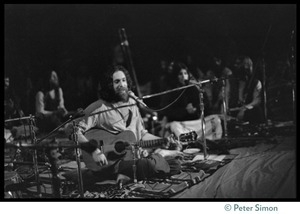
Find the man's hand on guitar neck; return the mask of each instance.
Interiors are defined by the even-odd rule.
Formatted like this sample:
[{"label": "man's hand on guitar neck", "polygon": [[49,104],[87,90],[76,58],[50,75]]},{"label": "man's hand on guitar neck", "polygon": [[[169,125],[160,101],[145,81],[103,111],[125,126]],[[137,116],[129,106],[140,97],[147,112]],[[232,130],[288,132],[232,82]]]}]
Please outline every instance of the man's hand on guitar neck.
[{"label": "man's hand on guitar neck", "polygon": [[168,147],[166,149],[181,151],[182,150],[182,146],[181,142],[176,139],[175,138],[173,134],[171,134],[171,135],[167,137],[168,141]]}]

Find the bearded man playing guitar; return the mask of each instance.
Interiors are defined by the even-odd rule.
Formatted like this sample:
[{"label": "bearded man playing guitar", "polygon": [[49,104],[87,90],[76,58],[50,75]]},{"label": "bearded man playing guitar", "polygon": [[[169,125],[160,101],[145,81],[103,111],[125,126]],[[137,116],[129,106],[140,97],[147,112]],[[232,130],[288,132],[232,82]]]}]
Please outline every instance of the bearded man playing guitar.
[{"label": "bearded man playing guitar", "polygon": [[[180,173],[180,161],[176,158],[182,155],[178,148],[171,150],[165,149],[172,145],[179,145],[172,138],[164,139],[150,134],[144,127],[143,121],[138,108],[136,100],[129,95],[132,89],[132,81],[127,70],[121,66],[114,66],[109,69],[102,80],[101,85],[101,98],[87,107],[84,111],[85,115],[82,119],[78,121],[77,134],[79,143],[84,146],[82,148],[83,159],[87,167],[92,170],[95,175],[107,178],[114,179],[117,174],[122,174],[131,178],[135,175],[138,180],[163,175],[170,175]],[[99,149],[99,142],[104,144]],[[147,149],[141,149],[145,147],[151,147]],[[164,147],[159,146],[164,145]]]}]

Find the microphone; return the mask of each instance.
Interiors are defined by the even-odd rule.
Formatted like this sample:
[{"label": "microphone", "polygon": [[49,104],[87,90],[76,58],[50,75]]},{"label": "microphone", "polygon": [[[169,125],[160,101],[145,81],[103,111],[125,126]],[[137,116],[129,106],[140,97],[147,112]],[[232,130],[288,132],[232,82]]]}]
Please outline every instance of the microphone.
[{"label": "microphone", "polygon": [[119,35],[121,39],[121,46],[129,46],[129,44],[127,38],[126,33],[124,28],[120,28],[122,29],[119,29]]},{"label": "microphone", "polygon": [[75,119],[85,116],[84,110],[81,108],[77,109],[77,110],[72,116],[73,119]]},{"label": "microphone", "polygon": [[137,103],[143,107],[149,108],[148,107],[140,98],[136,97],[134,93],[132,91],[128,91],[128,96],[135,100]]},{"label": "microphone", "polygon": [[220,80],[221,80],[225,79],[222,77],[220,78],[214,77],[210,79],[211,84],[212,83],[216,83]]}]

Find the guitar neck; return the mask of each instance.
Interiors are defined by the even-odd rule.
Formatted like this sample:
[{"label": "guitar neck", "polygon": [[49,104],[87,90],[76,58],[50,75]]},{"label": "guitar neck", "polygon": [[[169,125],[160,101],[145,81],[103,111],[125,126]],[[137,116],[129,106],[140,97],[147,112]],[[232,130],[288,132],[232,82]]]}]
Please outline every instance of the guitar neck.
[{"label": "guitar neck", "polygon": [[155,147],[160,146],[168,142],[168,140],[166,139],[155,139],[155,140],[139,141],[135,143],[135,145],[145,148]]}]

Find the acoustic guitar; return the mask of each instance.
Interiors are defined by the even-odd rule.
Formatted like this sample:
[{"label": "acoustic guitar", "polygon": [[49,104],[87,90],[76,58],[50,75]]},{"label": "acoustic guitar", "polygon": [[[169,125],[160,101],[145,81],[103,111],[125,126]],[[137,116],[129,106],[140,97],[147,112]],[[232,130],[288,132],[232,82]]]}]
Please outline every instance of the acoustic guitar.
[{"label": "acoustic guitar", "polygon": [[[100,166],[100,164],[95,162],[93,158],[92,159],[92,154],[82,150],[82,154],[83,160],[87,168],[93,171],[100,171],[107,167],[112,165],[121,159],[126,160],[132,160],[133,158],[132,147],[152,148],[156,148],[163,147],[167,148],[169,146],[169,142],[167,138],[151,140],[143,141],[137,141],[133,132],[127,130],[115,135],[105,131],[97,129],[93,129],[88,131],[84,136],[89,140],[93,139],[102,144],[101,150],[105,155],[108,161],[108,165]],[[187,132],[183,137],[182,140],[186,140],[190,139],[192,141],[195,136],[192,132],[190,136]]]}]

